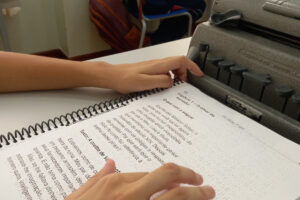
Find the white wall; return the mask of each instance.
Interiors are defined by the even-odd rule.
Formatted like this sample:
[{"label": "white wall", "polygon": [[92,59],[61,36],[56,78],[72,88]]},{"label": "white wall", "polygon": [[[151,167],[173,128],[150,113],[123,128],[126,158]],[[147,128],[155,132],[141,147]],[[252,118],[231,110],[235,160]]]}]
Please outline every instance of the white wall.
[{"label": "white wall", "polygon": [[59,46],[59,48],[66,54],[64,55],[69,55],[69,53],[67,41],[66,29],[65,18],[64,9],[64,5],[62,0],[53,0],[54,4],[55,14],[56,27],[57,33],[57,38]]},{"label": "white wall", "polygon": [[22,8],[21,12],[17,15],[13,17],[5,17],[5,22],[11,47],[13,51],[26,53],[30,53],[49,50],[49,49],[53,49],[58,47],[57,34],[55,18],[55,12],[52,0],[19,0],[22,4]]},{"label": "white wall", "polygon": [[63,1],[64,14],[65,24],[66,28],[65,31],[67,42],[68,50],[68,54],[70,57],[96,52],[102,50],[110,49],[110,46],[105,43],[100,37],[94,24],[90,21],[89,14],[90,16],[89,9],[89,0],[56,0],[59,1]]},{"label": "white wall", "polygon": [[[68,57],[72,57],[91,53],[108,49],[111,49],[99,36],[95,27],[89,19],[88,0],[19,0],[22,4],[22,10],[17,16],[11,17],[5,17],[5,21],[12,50],[16,52],[28,53],[32,53],[51,50],[60,48]],[[1,39],[0,41],[0,49],[3,49]]]}]

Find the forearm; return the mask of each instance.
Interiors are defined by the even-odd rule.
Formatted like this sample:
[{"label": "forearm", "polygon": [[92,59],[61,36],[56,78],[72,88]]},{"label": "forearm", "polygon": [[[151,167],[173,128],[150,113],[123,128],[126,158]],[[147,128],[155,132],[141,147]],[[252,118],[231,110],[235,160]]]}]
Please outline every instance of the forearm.
[{"label": "forearm", "polygon": [[109,88],[121,93],[127,93],[148,90],[155,88],[168,88],[173,85],[173,81],[168,72],[172,71],[176,78],[183,80],[187,80],[187,69],[191,70],[195,75],[202,76],[203,74],[197,65],[183,56],[179,56],[136,63],[114,65],[103,62],[80,62],[56,59],[30,55],[2,52],[0,50],[0,92],[8,92],[40,90],[65,89],[79,87],[90,87]]},{"label": "forearm", "polygon": [[[109,87],[108,82],[109,64],[105,63],[97,63],[97,66],[94,66],[94,63],[80,62],[56,59],[37,56],[28,55],[4,52],[0,52],[0,92],[13,92],[17,91],[40,90],[61,89],[79,87],[85,87],[94,86],[106,88]],[[95,74],[95,68],[97,68],[97,74]]]}]

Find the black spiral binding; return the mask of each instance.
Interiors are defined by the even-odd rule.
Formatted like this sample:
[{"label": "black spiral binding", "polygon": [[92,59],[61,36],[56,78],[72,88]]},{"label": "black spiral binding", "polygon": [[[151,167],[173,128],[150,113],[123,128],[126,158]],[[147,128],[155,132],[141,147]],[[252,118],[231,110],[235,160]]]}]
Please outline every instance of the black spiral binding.
[{"label": "black spiral binding", "polygon": [[[7,146],[12,143],[16,143],[20,140],[25,140],[26,138],[30,138],[58,128],[60,127],[67,126],[103,113],[125,106],[129,104],[129,103],[156,93],[157,93],[165,89],[158,88],[156,89],[146,91],[133,93],[129,95],[103,102],[87,107],[82,108],[67,114],[56,117],[47,121],[42,121],[41,123],[37,123],[26,128],[22,128],[21,130],[16,130],[12,132],[9,132],[5,135],[0,135],[0,150],[3,146]],[[183,82],[179,80],[174,81],[174,86],[175,86]]]}]

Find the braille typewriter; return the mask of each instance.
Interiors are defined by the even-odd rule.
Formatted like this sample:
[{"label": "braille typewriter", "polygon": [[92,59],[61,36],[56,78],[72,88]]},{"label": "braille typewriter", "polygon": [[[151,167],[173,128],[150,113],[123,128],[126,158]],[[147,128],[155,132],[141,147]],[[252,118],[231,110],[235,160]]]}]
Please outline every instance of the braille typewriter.
[{"label": "braille typewriter", "polygon": [[187,56],[199,65],[206,75],[204,78],[199,78],[189,73],[189,81],[204,92],[236,110],[244,114],[285,137],[299,144],[300,144],[300,0],[216,0],[212,9],[212,14],[209,22],[198,25],[192,38]]}]

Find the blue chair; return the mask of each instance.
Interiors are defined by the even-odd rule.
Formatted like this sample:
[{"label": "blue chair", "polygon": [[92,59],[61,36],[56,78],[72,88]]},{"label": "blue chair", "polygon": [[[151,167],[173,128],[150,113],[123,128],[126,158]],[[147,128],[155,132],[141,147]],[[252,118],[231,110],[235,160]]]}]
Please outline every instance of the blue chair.
[{"label": "blue chair", "polygon": [[[142,48],[144,43],[147,27],[146,21],[160,20],[169,18],[173,18],[181,16],[187,16],[189,20],[188,29],[188,37],[191,36],[192,22],[192,17],[190,13],[189,13],[187,9],[181,9],[179,10],[171,11],[167,13],[163,14],[149,15],[144,15],[144,13],[139,13],[139,16],[134,16],[137,17],[138,17],[140,21],[142,26],[141,35],[139,46],[139,48]],[[142,2],[142,0],[137,0],[137,4],[139,8]],[[142,10],[141,8],[140,12]]]}]

